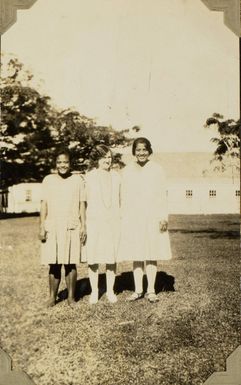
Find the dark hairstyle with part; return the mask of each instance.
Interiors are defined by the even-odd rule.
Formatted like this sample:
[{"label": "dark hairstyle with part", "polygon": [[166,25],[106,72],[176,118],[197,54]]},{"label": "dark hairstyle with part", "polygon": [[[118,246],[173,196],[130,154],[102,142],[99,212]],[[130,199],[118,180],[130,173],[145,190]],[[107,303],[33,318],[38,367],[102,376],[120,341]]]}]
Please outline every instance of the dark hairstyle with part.
[{"label": "dark hairstyle with part", "polygon": [[132,145],[132,154],[135,155],[136,149],[138,144],[144,144],[146,148],[146,149],[149,153],[150,156],[153,152],[150,141],[147,138],[143,137],[138,137],[140,138],[135,139]]},{"label": "dark hairstyle with part", "polygon": [[61,155],[66,155],[69,159],[71,162],[71,154],[68,148],[64,147],[60,147],[56,150],[55,155],[55,160],[57,160],[57,158]]},{"label": "dark hairstyle with part", "polygon": [[103,144],[98,144],[100,145],[97,145],[91,150],[90,155],[90,159],[94,167],[97,167],[98,163],[99,160],[106,156],[107,152],[108,154],[110,151],[112,155],[112,151],[110,149],[110,148]]}]

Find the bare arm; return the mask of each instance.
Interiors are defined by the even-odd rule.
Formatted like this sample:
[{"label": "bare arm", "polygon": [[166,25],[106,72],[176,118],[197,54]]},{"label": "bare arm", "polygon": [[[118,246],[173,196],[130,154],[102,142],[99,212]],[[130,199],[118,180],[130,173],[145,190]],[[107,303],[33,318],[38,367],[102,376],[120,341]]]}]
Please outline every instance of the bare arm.
[{"label": "bare arm", "polygon": [[86,192],[86,182],[83,176],[81,176],[79,181],[80,183],[80,189],[79,204],[79,208],[80,228],[80,239],[82,244],[84,244],[86,240],[86,210],[87,202],[86,204],[87,199]]},{"label": "bare arm", "polygon": [[168,210],[167,205],[168,207],[167,192],[167,186],[166,177],[164,171],[162,170],[160,178],[161,186],[160,186],[161,210],[161,216],[159,224],[159,228],[161,233],[164,232],[166,232],[168,228]]},{"label": "bare arm", "polygon": [[80,222],[81,220],[80,236],[81,242],[84,243],[86,239],[86,203],[85,201],[81,201],[80,204]]},{"label": "bare arm", "polygon": [[162,208],[163,206],[162,213],[162,217],[159,223],[159,228],[161,233],[164,232],[166,232],[168,228],[168,220],[167,203],[167,192],[165,187],[162,192]]},{"label": "bare arm", "polygon": [[46,239],[46,232],[44,224],[45,220],[46,219],[48,210],[47,209],[47,202],[44,200],[41,201],[40,212],[40,225],[39,238],[41,241],[45,241]]}]

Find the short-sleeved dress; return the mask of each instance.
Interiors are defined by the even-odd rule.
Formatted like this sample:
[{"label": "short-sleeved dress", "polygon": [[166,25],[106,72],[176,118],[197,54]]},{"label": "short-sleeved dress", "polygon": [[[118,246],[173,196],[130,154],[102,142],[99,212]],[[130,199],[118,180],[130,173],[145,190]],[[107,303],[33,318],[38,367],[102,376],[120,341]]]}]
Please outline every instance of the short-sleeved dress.
[{"label": "short-sleeved dress", "polygon": [[45,177],[42,183],[42,200],[47,201],[47,216],[45,222],[45,229],[47,233],[47,238],[46,242],[42,242],[41,253],[41,260],[42,264],[75,264],[80,263],[81,250],[80,237],[80,202],[85,200],[85,195],[84,180],[80,175],[74,174],[65,179],[56,174],[52,174]]},{"label": "short-sleeved dress", "polygon": [[120,176],[117,171],[112,170],[108,172],[100,169],[94,169],[86,174],[85,179],[87,204],[86,215],[87,237],[85,246],[83,247],[82,256],[82,261],[87,261],[89,265],[103,263],[112,264],[116,262],[118,245],[119,244],[120,224]]},{"label": "short-sleeved dress", "polygon": [[168,219],[166,186],[165,175],[161,166],[150,159],[142,168],[137,162],[132,162],[123,169],[121,187],[121,233],[118,257],[118,261],[135,261],[158,260],[167,260],[171,258],[171,252],[170,241],[168,231],[160,233],[159,228],[159,221]]}]

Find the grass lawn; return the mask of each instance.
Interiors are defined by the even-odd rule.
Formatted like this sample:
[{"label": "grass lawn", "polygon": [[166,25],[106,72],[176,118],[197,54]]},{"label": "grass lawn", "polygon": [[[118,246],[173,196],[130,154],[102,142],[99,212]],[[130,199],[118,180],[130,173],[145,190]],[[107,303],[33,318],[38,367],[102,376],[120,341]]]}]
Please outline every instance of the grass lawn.
[{"label": "grass lawn", "polygon": [[1,221],[0,266],[1,295],[0,300],[1,311],[0,316],[1,337],[0,345],[13,359],[13,368],[23,370],[28,373],[37,385],[190,385],[201,385],[215,371],[225,371],[226,357],[240,344],[239,277],[239,217],[234,215],[214,215],[212,216],[170,216],[170,232],[173,255],[173,260],[158,264],[157,289],[160,301],[154,305],[143,299],[131,304],[124,302],[133,287],[131,264],[119,264],[116,285],[119,301],[115,304],[109,304],[105,298],[103,274],[100,280],[102,296],[98,304],[93,306],[88,305],[89,284],[87,278],[87,267],[83,264],[78,269],[78,302],[74,310],[68,307],[65,300],[66,292],[63,278],[60,289],[60,302],[53,308],[45,310],[45,304],[48,297],[48,267],[39,266],[38,217],[5,219]]}]

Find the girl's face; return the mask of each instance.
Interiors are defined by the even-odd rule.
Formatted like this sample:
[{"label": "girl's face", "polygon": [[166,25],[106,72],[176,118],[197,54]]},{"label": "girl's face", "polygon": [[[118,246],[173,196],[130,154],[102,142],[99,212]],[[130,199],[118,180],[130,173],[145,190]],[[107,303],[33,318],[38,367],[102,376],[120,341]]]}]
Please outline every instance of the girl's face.
[{"label": "girl's face", "polygon": [[145,144],[143,143],[138,143],[135,150],[135,156],[139,164],[145,164],[148,160],[150,155],[148,150],[147,149]]},{"label": "girl's face", "polygon": [[98,167],[101,169],[105,170],[109,170],[111,166],[112,162],[112,155],[110,151],[103,157],[104,158],[99,159],[98,163]]},{"label": "girl's face", "polygon": [[69,173],[70,169],[70,160],[67,154],[62,154],[58,156],[56,160],[56,168],[57,170],[59,175],[63,176]]}]

